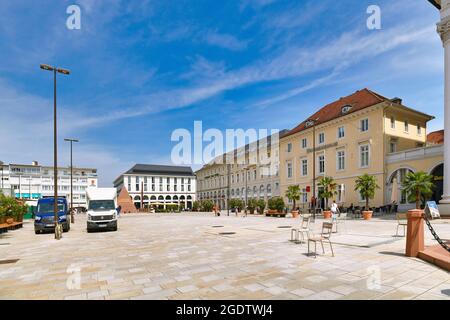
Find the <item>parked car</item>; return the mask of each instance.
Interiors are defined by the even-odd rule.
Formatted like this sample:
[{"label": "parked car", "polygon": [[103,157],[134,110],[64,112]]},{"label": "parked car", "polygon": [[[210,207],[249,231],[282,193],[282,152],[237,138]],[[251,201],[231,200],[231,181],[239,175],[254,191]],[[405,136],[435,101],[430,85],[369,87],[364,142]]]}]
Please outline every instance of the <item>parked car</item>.
[{"label": "parked car", "polygon": [[[50,197],[48,198],[43,198],[38,200],[37,206],[35,212],[34,228],[36,235],[45,231],[54,231],[55,227],[54,214],[54,197]],[[70,231],[70,226],[69,209],[67,201],[65,198],[57,198],[58,216],[58,223],[62,225],[64,233]]]}]

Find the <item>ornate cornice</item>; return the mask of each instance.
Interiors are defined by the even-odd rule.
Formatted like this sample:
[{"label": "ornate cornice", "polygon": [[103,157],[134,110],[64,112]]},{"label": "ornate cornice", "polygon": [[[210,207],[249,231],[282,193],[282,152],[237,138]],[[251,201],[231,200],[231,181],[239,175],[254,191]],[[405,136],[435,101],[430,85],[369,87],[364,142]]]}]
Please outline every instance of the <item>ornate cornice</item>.
[{"label": "ornate cornice", "polygon": [[437,31],[439,34],[444,44],[449,41],[450,41],[450,17],[447,17],[439,23],[437,25]]}]

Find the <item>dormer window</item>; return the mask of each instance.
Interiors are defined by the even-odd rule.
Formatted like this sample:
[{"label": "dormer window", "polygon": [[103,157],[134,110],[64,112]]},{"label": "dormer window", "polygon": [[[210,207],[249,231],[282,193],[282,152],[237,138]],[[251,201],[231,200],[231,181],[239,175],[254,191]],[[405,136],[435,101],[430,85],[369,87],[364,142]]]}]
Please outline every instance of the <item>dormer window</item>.
[{"label": "dormer window", "polygon": [[347,105],[343,107],[342,108],[341,110],[342,114],[346,114],[351,110],[352,106],[348,105]]},{"label": "dormer window", "polygon": [[309,127],[314,125],[314,121],[312,120],[308,120],[305,124],[306,127]]}]

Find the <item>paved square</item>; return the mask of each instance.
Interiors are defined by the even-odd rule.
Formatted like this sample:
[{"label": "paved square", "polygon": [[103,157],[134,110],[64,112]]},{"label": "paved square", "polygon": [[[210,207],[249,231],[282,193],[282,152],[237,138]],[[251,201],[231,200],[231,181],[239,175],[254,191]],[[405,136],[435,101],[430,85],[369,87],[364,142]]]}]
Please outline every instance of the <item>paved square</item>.
[{"label": "paved square", "polygon": [[[404,257],[405,237],[394,237],[396,225],[395,220],[346,221],[337,234],[332,235],[335,258],[325,244],[325,255],[318,245],[318,258],[307,256],[307,244],[299,244],[289,241],[290,229],[285,227],[299,225],[299,219],[282,218],[219,216],[197,213],[180,214],[130,215],[119,218],[119,232],[86,233],[84,215],[76,216],[76,222],[60,241],[53,240],[53,234],[34,235],[32,221],[25,222],[25,228],[0,235],[0,260],[19,259],[16,263],[0,264],[0,299],[446,299],[450,299],[450,274],[421,260]],[[438,233],[444,238],[450,237],[450,221],[438,221],[434,223]],[[318,219],[312,228],[319,233],[322,220]],[[429,233],[426,229],[426,244],[435,244]]]}]

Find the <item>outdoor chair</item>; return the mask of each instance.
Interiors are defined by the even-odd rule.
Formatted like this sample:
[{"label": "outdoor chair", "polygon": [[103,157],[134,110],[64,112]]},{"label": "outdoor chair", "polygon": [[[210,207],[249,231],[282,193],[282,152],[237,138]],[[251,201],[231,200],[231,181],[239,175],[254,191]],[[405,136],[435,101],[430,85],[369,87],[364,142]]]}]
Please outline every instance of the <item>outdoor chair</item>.
[{"label": "outdoor chair", "polygon": [[323,253],[325,253],[324,246],[323,242],[328,242],[330,246],[333,258],[334,256],[334,252],[332,246],[331,239],[330,241],[332,230],[333,224],[329,222],[324,222],[322,225],[322,231],[320,235],[314,235],[308,238],[308,255],[310,255],[310,242],[314,242],[315,247],[314,254],[315,252],[315,257],[317,257],[317,242],[321,242],[320,243],[322,247]]},{"label": "outdoor chair", "polygon": [[[303,215],[302,220],[300,227],[291,229],[291,241],[296,241],[301,243],[305,241],[305,233],[306,235],[306,239],[310,238],[309,237],[310,229],[311,216],[304,216]],[[301,235],[302,241],[300,242],[299,239],[299,235]]]},{"label": "outdoor chair", "polygon": [[398,222],[396,230],[396,236],[398,236],[399,227],[403,227],[403,238],[406,234],[407,222],[407,214],[405,213],[397,213],[396,218],[397,216],[397,222]]}]

